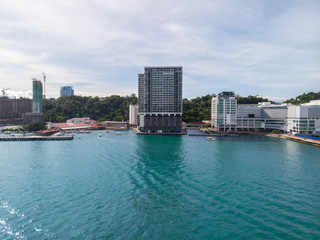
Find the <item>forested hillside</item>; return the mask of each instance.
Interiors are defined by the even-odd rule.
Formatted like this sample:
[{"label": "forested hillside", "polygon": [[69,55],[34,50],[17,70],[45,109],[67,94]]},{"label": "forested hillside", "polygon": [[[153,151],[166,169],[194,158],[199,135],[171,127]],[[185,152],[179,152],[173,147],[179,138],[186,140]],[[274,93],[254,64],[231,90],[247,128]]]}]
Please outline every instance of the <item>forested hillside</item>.
[{"label": "forested hillside", "polygon": [[315,100],[320,99],[320,91],[316,93],[315,92],[303,93],[303,94],[298,96],[294,99],[292,98],[288,100],[287,99],[284,103],[300,104],[310,102],[310,100]]},{"label": "forested hillside", "polygon": [[[76,117],[89,117],[94,120],[101,121],[110,120],[114,121],[129,120],[129,104],[138,104],[138,97],[134,94],[130,94],[132,95],[123,97],[116,95],[109,96],[102,99],[98,97],[67,96],[65,96],[55,99],[48,99],[46,103],[47,114],[46,115],[46,121],[59,122],[64,122],[68,119]],[[207,94],[207,95],[191,99],[183,98],[183,121],[188,122],[196,122],[204,120],[210,120],[211,108],[211,101],[215,94]],[[245,97],[237,96],[237,100],[239,104],[256,104],[259,102],[263,102],[268,101],[268,99],[255,96],[251,96]]]},{"label": "forested hillside", "polygon": [[63,122],[70,118],[81,117],[89,117],[92,119],[99,121],[111,120],[116,121],[127,120],[129,112],[129,104],[138,104],[138,99],[133,93],[129,96],[122,97],[117,95],[113,95],[100,100],[99,97],[66,96],[61,97],[57,99],[51,99],[47,100],[46,109],[47,109],[46,120],[54,122]]}]

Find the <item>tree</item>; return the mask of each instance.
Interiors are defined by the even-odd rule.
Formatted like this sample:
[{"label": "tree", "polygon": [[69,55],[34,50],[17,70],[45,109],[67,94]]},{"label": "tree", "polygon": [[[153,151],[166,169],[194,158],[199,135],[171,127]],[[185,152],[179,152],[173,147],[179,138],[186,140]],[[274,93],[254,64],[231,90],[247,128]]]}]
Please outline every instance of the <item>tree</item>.
[{"label": "tree", "polygon": [[32,122],[34,123],[30,123],[26,125],[25,125],[22,127],[24,131],[34,131],[45,130],[46,128],[45,124],[44,123],[36,122]]},{"label": "tree", "polygon": [[320,91],[316,93],[314,92],[304,93],[298,96],[294,99],[292,98],[288,100],[287,100],[283,103],[289,103],[298,105],[303,103],[307,103],[311,101],[309,100],[316,100],[320,99]]}]

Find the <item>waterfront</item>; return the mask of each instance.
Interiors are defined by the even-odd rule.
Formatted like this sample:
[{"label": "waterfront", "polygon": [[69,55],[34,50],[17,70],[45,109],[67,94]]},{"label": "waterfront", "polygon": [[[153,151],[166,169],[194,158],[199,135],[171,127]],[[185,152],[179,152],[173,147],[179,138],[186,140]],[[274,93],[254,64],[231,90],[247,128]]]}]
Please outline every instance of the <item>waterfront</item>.
[{"label": "waterfront", "polygon": [[[205,137],[172,136],[138,136],[131,132],[124,132],[119,136],[114,135],[113,130],[108,133],[97,131],[90,134],[76,135],[74,141],[38,142],[1,142],[0,179],[0,238],[9,239],[17,238],[38,239],[231,239],[320,239],[320,148],[290,141],[259,136],[217,137],[215,142],[207,141]],[[98,133],[102,133],[102,138],[98,138]]]}]

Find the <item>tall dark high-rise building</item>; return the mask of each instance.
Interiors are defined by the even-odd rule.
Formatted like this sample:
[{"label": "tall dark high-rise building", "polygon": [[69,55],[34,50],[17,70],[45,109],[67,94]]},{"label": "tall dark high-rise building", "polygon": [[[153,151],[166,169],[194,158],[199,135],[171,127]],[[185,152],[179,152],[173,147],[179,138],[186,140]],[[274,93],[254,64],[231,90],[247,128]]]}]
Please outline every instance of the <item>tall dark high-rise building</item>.
[{"label": "tall dark high-rise building", "polygon": [[139,86],[139,106],[138,129],[140,132],[159,133],[181,133],[182,123],[182,66],[166,66],[164,67],[156,66],[146,67],[145,68],[144,74],[138,74]]}]

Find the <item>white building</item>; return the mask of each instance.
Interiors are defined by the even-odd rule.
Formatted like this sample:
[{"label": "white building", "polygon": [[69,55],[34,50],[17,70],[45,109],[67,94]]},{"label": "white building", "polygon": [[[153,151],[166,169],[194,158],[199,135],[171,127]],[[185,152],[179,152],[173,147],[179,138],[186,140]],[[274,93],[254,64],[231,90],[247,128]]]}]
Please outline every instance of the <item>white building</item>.
[{"label": "white building", "polygon": [[78,122],[87,123],[96,123],[96,121],[91,119],[89,118],[91,117],[84,117],[82,118],[75,118],[69,119],[65,122],[70,123],[80,123]]},{"label": "white building", "polygon": [[313,134],[319,134],[320,132],[320,100],[313,100],[308,103],[299,105],[294,105],[288,106],[288,115],[286,121],[286,131],[290,133]]},{"label": "white building", "polygon": [[221,92],[221,93],[216,96],[216,97],[212,99],[211,120],[212,127],[217,131],[236,131],[237,121],[237,101],[234,92]]},{"label": "white building", "polygon": [[138,123],[138,119],[139,105],[129,105],[129,124],[132,125],[137,125]]},{"label": "white building", "polygon": [[[276,130],[289,133],[312,134],[320,134],[320,100],[313,100],[308,103],[299,105],[283,104],[272,104],[268,102],[256,104],[244,104],[238,105],[229,92],[222,92],[217,97],[212,99],[212,109],[211,113],[212,117],[212,126],[215,131],[253,131]],[[236,116],[236,123],[233,122]]]}]

